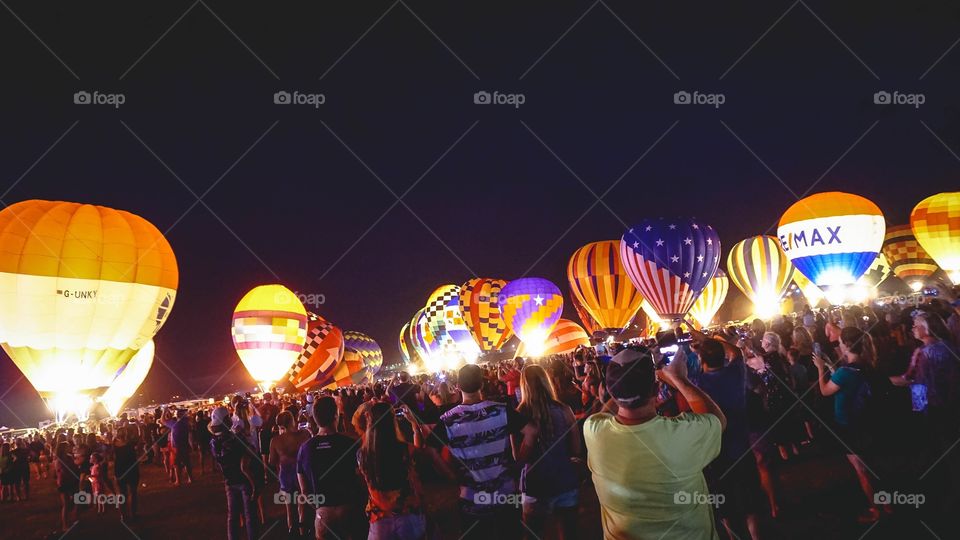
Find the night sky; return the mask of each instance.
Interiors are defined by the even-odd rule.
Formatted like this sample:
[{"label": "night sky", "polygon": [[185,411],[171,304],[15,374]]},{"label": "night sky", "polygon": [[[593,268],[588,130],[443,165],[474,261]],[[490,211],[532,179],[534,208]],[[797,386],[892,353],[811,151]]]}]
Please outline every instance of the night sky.
[{"label": "night sky", "polygon": [[[90,203],[132,211],[164,231],[179,260],[180,284],[173,313],[157,337],[157,360],[143,388],[146,399],[201,395],[253,385],[231,346],[230,317],[237,300],[254,285],[280,281],[296,292],[325,296],[317,311],[342,328],[367,332],[395,359],[397,332],[435,287],[477,275],[510,279],[529,274],[549,278],[568,292],[564,266],[574,249],[589,241],[619,238],[627,224],[643,217],[691,215],[717,228],[725,249],[746,236],[772,232],[783,210],[805,193],[834,190],[857,192],[879,204],[891,224],[906,222],[911,207],[927,195],[960,187],[960,45],[960,6],[941,2],[795,2],[704,3],[632,2],[302,2],[238,7],[235,2],[112,2],[52,4],[10,0],[0,12],[0,148],[2,204],[34,198]],[[0,359],[0,425],[32,424],[47,415],[35,391],[5,356]],[[76,105],[72,97],[76,91],[124,94],[124,105]],[[523,106],[474,104],[477,91],[525,95]],[[924,105],[876,105],[874,92],[924,94]],[[325,95],[321,106],[274,104],[277,91]],[[725,96],[722,106],[673,104],[675,91]]]}]

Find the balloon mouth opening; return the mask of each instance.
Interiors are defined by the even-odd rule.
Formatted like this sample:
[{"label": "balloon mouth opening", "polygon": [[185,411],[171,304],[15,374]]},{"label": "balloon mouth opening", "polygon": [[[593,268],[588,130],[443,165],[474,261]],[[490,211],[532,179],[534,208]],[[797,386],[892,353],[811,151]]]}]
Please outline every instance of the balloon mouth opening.
[{"label": "balloon mouth opening", "polygon": [[55,413],[57,422],[61,423],[68,419],[71,415],[75,416],[78,421],[84,421],[88,419],[93,405],[93,401],[91,397],[85,394],[75,392],[63,391],[54,394],[47,398],[47,404],[49,409]]},{"label": "balloon mouth opening", "polygon": [[915,292],[919,292],[923,287],[923,282],[918,280],[909,283],[909,286],[911,290]]}]

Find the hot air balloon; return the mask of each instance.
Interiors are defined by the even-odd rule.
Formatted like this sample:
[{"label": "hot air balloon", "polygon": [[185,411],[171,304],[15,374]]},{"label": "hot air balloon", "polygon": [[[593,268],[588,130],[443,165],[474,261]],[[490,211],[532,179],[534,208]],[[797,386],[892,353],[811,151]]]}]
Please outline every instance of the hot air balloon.
[{"label": "hot air balloon", "polygon": [[143,218],[121,210],[79,203],[28,200],[5,207],[0,213],[0,344],[31,384],[59,416],[70,411],[85,418],[93,399],[106,391],[118,373],[161,328],[173,307],[178,283],[178,267],[172,249],[160,231]]},{"label": "hot air balloon", "polygon": [[366,334],[356,331],[347,331],[343,333],[344,341],[344,346],[345,350],[354,352],[360,355],[363,363],[363,367],[368,370],[369,379],[372,380],[379,370],[383,363],[383,353],[376,341]]},{"label": "hot air balloon", "polygon": [[133,357],[116,378],[100,399],[100,401],[111,416],[117,416],[129,398],[133,396],[145,379],[152,365],[155,349],[154,341],[150,339]]},{"label": "hot air balloon", "polygon": [[452,369],[460,366],[465,362],[474,362],[480,353],[480,349],[467,327],[460,309],[460,302],[459,297],[460,287],[455,285],[445,285],[434,291],[424,309],[427,324],[437,341],[438,347],[431,354],[441,356],[446,367]]},{"label": "hot air balloon", "polygon": [[782,216],[779,223],[778,234],[783,250],[797,269],[818,286],[827,289],[836,304],[835,298],[844,296],[846,286],[854,284],[874,262],[881,248],[885,232],[885,222],[880,209],[872,202],[861,196],[840,192],[825,192],[809,196],[792,205]]},{"label": "hot air balloon", "polygon": [[662,328],[670,326],[669,323],[664,321],[648,301],[644,300],[641,304],[641,310],[646,317],[645,334],[648,337],[654,337]]},{"label": "hot air balloon", "polygon": [[398,347],[402,355],[404,363],[410,363],[411,359],[411,352],[407,345],[407,341],[409,334],[410,322],[404,324],[400,331],[398,339]]},{"label": "hot air balloon", "polygon": [[283,377],[299,357],[306,339],[308,319],[306,309],[294,293],[282,285],[273,284],[255,287],[244,296],[235,308],[232,321],[232,334],[234,345],[245,367],[264,392],[268,392],[272,385]]},{"label": "hot air balloon", "polygon": [[910,220],[912,230],[917,240],[923,248],[947,274],[951,281],[956,285],[960,285],[960,191],[940,193],[924,199],[913,209]]},{"label": "hot air balloon", "polygon": [[[589,336],[581,326],[572,321],[564,319],[559,320],[545,342],[544,349],[536,356],[543,357],[552,355],[567,354],[573,353],[579,346],[590,347],[590,340]],[[528,355],[522,342],[517,346],[515,357],[525,357]]]},{"label": "hot air balloon", "polygon": [[872,289],[878,287],[891,273],[891,266],[883,253],[880,253],[869,268],[860,278],[856,284]]},{"label": "hot air balloon", "polygon": [[308,319],[306,339],[297,358],[287,374],[286,380],[300,391],[316,386],[328,378],[342,359],[344,352],[344,336],[341,330],[318,315],[308,312]]},{"label": "hot air balloon", "polygon": [[343,358],[334,371],[327,380],[319,383],[325,389],[332,390],[338,388],[348,387],[352,385],[363,384],[372,381],[372,376],[369,371],[364,365],[364,361],[360,352],[352,349],[345,349]]},{"label": "hot air balloon", "polygon": [[509,339],[512,335],[501,317],[498,302],[498,298],[501,288],[508,283],[504,280],[486,278],[474,278],[461,285],[458,298],[460,310],[467,327],[482,352],[498,351]]},{"label": "hot air balloon", "polygon": [[562,314],[563,298],[559,288],[551,282],[543,278],[529,277],[511,281],[500,290],[500,311],[508,327],[524,343],[529,354],[536,356],[543,350],[546,340]]},{"label": "hot air balloon", "polygon": [[794,267],[780,246],[779,241],[771,236],[762,235],[748,238],[734,245],[728,255],[727,270],[731,281],[753,302],[755,314],[760,318],[765,319],[779,312],[781,299],[793,277]]},{"label": "hot air balloon", "polygon": [[727,295],[729,287],[729,279],[724,271],[718,268],[714,276],[703,290],[700,296],[694,304],[688,314],[703,328],[708,327],[716,314],[722,305]]},{"label": "hot air balloon", "polygon": [[689,310],[714,274],[719,264],[720,242],[717,233],[710,225],[688,218],[664,219],[645,219],[624,233],[620,243],[620,258],[629,278],[661,318],[670,321],[679,321]]},{"label": "hot air balloon", "polygon": [[424,317],[422,308],[416,312],[410,322],[409,331],[410,342],[417,354],[421,362],[424,361],[427,356],[427,351],[426,346],[420,325],[421,318]]},{"label": "hot air balloon", "polygon": [[902,280],[915,291],[919,291],[923,286],[925,280],[934,274],[938,268],[935,261],[927,253],[913,235],[911,225],[907,224],[887,227],[882,249],[895,275]]},{"label": "hot air balloon", "polygon": [[823,291],[818,287],[799,271],[795,271],[793,275],[793,280],[804,296],[811,307],[816,307],[825,297]]},{"label": "hot air balloon", "polygon": [[597,334],[598,332],[602,332],[602,328],[598,322],[594,319],[580,302],[575,295],[571,294],[570,297],[571,302],[585,329],[591,336]]},{"label": "hot air balloon", "polygon": [[640,308],[643,298],[630,280],[620,259],[618,241],[611,240],[590,243],[578,249],[571,258],[567,267],[567,275],[573,296],[580,302],[605,331],[618,332],[630,324]]}]

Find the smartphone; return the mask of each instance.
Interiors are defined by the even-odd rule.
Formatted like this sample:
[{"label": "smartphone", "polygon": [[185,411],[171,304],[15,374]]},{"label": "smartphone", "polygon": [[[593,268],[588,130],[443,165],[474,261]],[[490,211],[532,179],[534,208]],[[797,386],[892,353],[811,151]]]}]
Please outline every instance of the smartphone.
[{"label": "smartphone", "polygon": [[821,344],[818,342],[814,342],[812,347],[814,355],[820,356],[823,357],[823,352]]}]

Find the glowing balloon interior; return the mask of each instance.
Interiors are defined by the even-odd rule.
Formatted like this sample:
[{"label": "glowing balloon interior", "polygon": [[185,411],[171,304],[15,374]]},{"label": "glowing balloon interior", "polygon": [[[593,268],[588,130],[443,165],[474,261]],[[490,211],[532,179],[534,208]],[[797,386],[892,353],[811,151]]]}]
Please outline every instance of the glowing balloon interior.
[{"label": "glowing balloon interior", "polygon": [[911,227],[918,242],[945,272],[955,285],[960,285],[960,191],[941,193],[928,197],[915,206],[911,214]]},{"label": "glowing balloon interior", "polygon": [[150,340],[146,345],[139,350],[121,372],[100,399],[108,413],[112,416],[117,416],[129,398],[133,396],[145,379],[152,365],[155,349],[154,341]]},{"label": "glowing balloon interior", "polygon": [[500,291],[500,310],[508,328],[519,337],[526,347],[528,353],[535,356],[541,353],[550,334],[562,314],[563,297],[558,287],[546,279],[534,277],[530,278],[521,278],[510,282]]},{"label": "glowing balloon interior", "polygon": [[620,259],[619,250],[619,241],[611,240],[590,243],[578,249],[571,258],[567,267],[567,275],[573,297],[584,307],[603,329],[610,331],[620,331],[631,322],[639,310],[643,297],[631,281]]},{"label": "glowing balloon interior", "polygon": [[232,336],[235,347],[245,367],[264,392],[268,391],[292,366],[301,352],[306,339],[308,318],[306,310],[296,295],[284,286],[275,284],[255,287],[240,300],[233,314],[232,325]]}]

